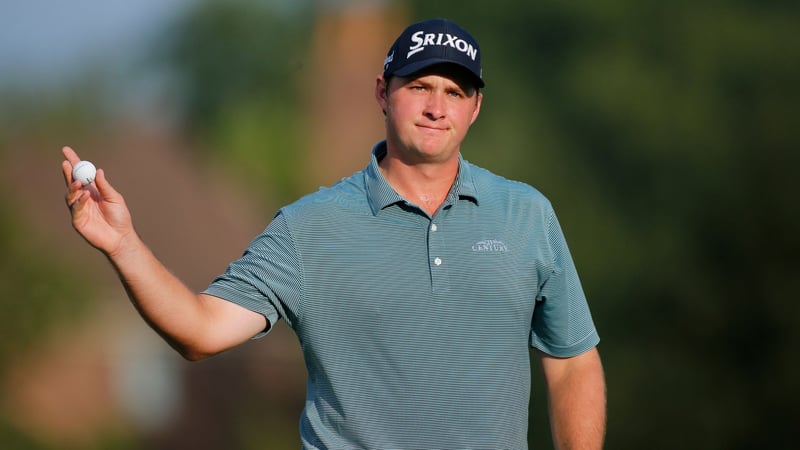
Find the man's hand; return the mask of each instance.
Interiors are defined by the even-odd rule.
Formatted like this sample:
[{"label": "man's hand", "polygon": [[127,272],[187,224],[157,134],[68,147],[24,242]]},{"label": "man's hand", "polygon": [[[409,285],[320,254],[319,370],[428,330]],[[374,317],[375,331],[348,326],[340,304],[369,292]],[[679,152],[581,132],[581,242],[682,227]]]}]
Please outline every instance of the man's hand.
[{"label": "man's hand", "polygon": [[73,166],[81,160],[73,149],[65,146],[62,150],[65,159],[62,163],[63,174],[68,190],[66,197],[66,202],[71,212],[73,226],[88,243],[110,256],[118,252],[126,238],[134,233],[131,216],[123,198],[108,182],[102,169],[98,170],[94,183],[84,186],[77,180],[73,179],[72,172]]}]

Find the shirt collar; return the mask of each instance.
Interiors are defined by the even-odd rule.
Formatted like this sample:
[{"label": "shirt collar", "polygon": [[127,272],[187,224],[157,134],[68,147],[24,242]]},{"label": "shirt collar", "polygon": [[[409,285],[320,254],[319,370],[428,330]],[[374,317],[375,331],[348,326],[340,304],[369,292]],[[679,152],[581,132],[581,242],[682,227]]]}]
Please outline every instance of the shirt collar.
[{"label": "shirt collar", "polygon": [[[365,184],[367,196],[373,215],[377,215],[379,211],[393,204],[405,201],[388,183],[380,171],[378,164],[387,152],[385,139],[374,146],[371,153],[371,160],[365,171]],[[453,198],[472,200],[477,206],[478,202],[478,194],[471,173],[469,164],[459,155],[459,171],[447,201]]]}]

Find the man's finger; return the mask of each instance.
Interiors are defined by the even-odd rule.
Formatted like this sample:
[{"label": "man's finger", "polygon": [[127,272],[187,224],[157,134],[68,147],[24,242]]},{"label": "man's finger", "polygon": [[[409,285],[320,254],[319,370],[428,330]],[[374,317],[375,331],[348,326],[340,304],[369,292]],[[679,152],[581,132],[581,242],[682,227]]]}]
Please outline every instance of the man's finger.
[{"label": "man's finger", "polygon": [[62,146],[62,153],[67,160],[73,166],[79,162],[80,158],[77,154],[72,148],[68,146],[64,146],[63,148]]},{"label": "man's finger", "polygon": [[109,182],[106,177],[103,169],[98,169],[96,175],[94,182],[99,192],[103,198],[110,199],[118,197],[119,195],[118,193]]},{"label": "man's finger", "polygon": [[62,161],[62,170],[65,182],[65,183],[69,188],[72,183],[73,183],[72,170],[72,165],[69,161],[65,160],[66,161]]},{"label": "man's finger", "polygon": [[79,205],[80,200],[84,194],[83,190],[77,189],[79,190],[70,190],[65,197],[66,205],[67,203],[68,208],[72,210],[78,203]]},{"label": "man's finger", "polygon": [[62,169],[66,185],[70,186],[74,180],[73,179],[72,172],[74,165],[78,163],[80,159],[76,152],[72,148],[68,146],[64,146],[62,149],[62,153],[66,160],[62,162]]}]

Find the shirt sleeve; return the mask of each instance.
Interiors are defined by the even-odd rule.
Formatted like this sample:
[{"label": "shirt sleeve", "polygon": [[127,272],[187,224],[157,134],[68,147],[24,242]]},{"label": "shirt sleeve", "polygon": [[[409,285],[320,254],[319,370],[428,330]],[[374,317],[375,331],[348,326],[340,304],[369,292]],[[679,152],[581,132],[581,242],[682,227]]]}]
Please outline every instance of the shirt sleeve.
[{"label": "shirt sleeve", "polygon": [[580,354],[599,344],[599,336],[593,322],[589,307],[572,258],[559,223],[551,207],[545,229],[547,242],[551,264],[548,273],[543,274],[533,316],[530,345],[554,357],[568,357]]},{"label": "shirt sleeve", "polygon": [[[289,325],[293,327],[295,315],[301,294],[303,276],[299,256],[295,249],[291,234],[284,215],[279,212],[267,228],[251,242],[241,257],[229,265],[224,273],[215,278],[204,293],[227,300],[265,316],[269,322],[271,330],[279,318],[286,320]],[[268,333],[267,331],[256,336],[259,339]]]}]

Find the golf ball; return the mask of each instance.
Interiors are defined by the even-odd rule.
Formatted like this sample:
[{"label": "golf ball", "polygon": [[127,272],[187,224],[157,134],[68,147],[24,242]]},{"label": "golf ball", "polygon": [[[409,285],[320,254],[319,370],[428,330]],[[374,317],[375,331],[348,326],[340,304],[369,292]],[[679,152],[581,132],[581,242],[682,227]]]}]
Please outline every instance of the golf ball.
[{"label": "golf ball", "polygon": [[91,162],[87,161],[79,161],[73,168],[73,179],[81,181],[82,185],[87,185],[93,182],[95,178],[96,174],[96,167]]}]

